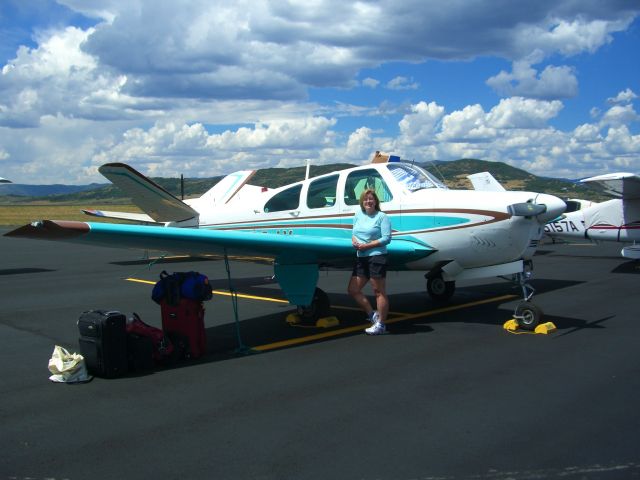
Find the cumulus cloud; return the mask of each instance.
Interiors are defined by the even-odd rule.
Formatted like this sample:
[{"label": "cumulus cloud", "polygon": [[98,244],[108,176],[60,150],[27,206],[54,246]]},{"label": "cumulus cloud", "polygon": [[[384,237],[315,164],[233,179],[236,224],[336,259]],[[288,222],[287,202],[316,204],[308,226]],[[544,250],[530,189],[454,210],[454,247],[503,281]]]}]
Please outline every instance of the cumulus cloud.
[{"label": "cumulus cloud", "polygon": [[345,158],[358,161],[365,157],[371,152],[372,140],[372,130],[366,127],[361,127],[349,135],[345,150]]},{"label": "cumulus cloud", "polygon": [[379,85],[380,81],[370,77],[366,78],[362,80],[362,85],[373,89],[377,87]]},{"label": "cumulus cloud", "polygon": [[565,66],[546,66],[542,72],[539,72],[531,66],[542,60],[542,53],[538,50],[525,59],[514,62],[511,73],[503,71],[488,79],[486,83],[502,96],[521,96],[549,100],[575,97],[578,92],[578,81],[572,68]]},{"label": "cumulus cloud", "polygon": [[483,142],[489,142],[493,140],[496,134],[496,129],[488,125],[487,116],[482,107],[478,104],[464,107],[462,111],[457,111],[445,116],[442,122],[442,130],[438,135],[438,140],[449,142],[464,142],[468,143]]},{"label": "cumulus cloud", "polygon": [[488,116],[488,120],[491,125],[497,128],[543,128],[549,120],[557,115],[564,105],[558,100],[550,101],[543,101],[518,97],[513,97],[506,99],[502,99],[497,106],[492,109]]},{"label": "cumulus cloud", "polygon": [[630,89],[628,88],[623,91],[619,92],[616,97],[614,97],[607,99],[607,103],[615,105],[620,104],[625,104],[630,103],[639,97]]},{"label": "cumulus cloud", "polygon": [[640,135],[633,134],[626,125],[618,123],[614,125],[601,122],[580,125],[570,132],[563,132],[548,125],[562,107],[561,101],[552,102],[515,97],[502,100],[487,112],[479,105],[471,105],[449,113],[435,103],[429,104],[422,102],[412,107],[412,113],[405,115],[399,125],[402,134],[392,144],[391,150],[402,152],[403,156],[425,160],[438,159],[478,158],[506,162],[540,175],[576,178],[609,171],[622,161],[630,168],[640,169]]},{"label": "cumulus cloud", "polygon": [[399,123],[400,131],[404,141],[408,145],[421,144],[427,144],[435,141],[435,134],[438,123],[444,115],[445,108],[438,105],[434,102],[429,103],[421,102],[411,107],[411,113],[405,115]]},{"label": "cumulus cloud", "polygon": [[418,88],[419,84],[412,79],[414,78],[409,78],[402,76],[398,76],[387,82],[386,87],[391,90],[414,90]]},{"label": "cumulus cloud", "polygon": [[612,41],[612,33],[626,29],[631,20],[624,17],[606,19],[597,17],[597,5],[592,5],[595,18],[589,18],[590,14],[586,12],[576,18],[569,18],[565,16],[569,5],[558,3],[556,10],[551,12],[543,22],[526,23],[519,33],[516,43],[520,51],[527,53],[537,49],[547,52],[559,52],[565,55],[574,55],[585,52],[593,52],[603,45]]},{"label": "cumulus cloud", "polygon": [[640,120],[639,116],[631,103],[626,105],[615,105],[605,112],[600,122],[604,125],[619,126],[631,123]]},{"label": "cumulus cloud", "polygon": [[[135,128],[125,131],[120,142],[95,154],[93,158],[94,164],[98,165],[116,159],[138,165],[144,165],[146,169],[163,175],[176,174],[177,170],[197,176],[217,175],[223,173],[230,173],[229,169],[238,170],[241,166],[231,160],[248,152],[259,151],[251,161],[253,166],[267,167],[271,161],[274,166],[279,166],[281,160],[303,158],[308,151],[333,145],[333,133],[330,128],[335,124],[335,120],[322,117],[313,117],[301,119],[257,124],[217,133],[209,133],[203,124],[180,124],[171,121],[158,123],[147,129]],[[250,168],[250,164],[242,168]],[[262,161],[255,160],[262,157]]]}]

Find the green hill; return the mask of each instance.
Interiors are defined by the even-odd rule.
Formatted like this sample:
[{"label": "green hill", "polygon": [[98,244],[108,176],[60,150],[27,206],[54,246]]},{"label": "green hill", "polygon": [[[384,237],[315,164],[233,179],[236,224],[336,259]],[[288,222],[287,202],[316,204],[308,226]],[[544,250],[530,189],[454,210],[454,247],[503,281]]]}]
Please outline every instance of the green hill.
[{"label": "green hill", "polygon": [[475,159],[462,159],[456,161],[436,162],[421,164],[421,165],[451,188],[468,189],[472,188],[471,182],[465,177],[469,174],[488,171],[508,190],[513,190],[541,192],[555,195],[562,198],[579,198],[597,201],[601,201],[610,198],[602,193],[602,188],[591,184],[581,184],[570,180],[536,176],[524,170],[514,167],[502,162],[494,162]]},{"label": "green hill", "polygon": [[[599,201],[607,198],[597,186],[578,184],[568,180],[540,177],[501,162],[493,162],[474,159],[463,159],[455,161],[440,161],[422,164],[421,165],[451,188],[471,189],[472,185],[466,176],[472,173],[488,171],[508,190],[523,190],[548,193],[562,197],[581,198]],[[0,195],[0,205],[57,204],[72,204],[89,206],[93,204],[128,204],[132,202],[119,189],[109,183],[100,187],[74,193],[43,196]],[[306,166],[287,168],[270,168],[258,170],[249,183],[274,188],[304,179]],[[206,178],[184,178],[184,196],[188,198],[202,195],[222,178],[222,176]],[[181,183],[179,178],[156,178],[151,179],[177,197],[181,197]],[[310,177],[355,166],[346,163],[310,166]]]}]

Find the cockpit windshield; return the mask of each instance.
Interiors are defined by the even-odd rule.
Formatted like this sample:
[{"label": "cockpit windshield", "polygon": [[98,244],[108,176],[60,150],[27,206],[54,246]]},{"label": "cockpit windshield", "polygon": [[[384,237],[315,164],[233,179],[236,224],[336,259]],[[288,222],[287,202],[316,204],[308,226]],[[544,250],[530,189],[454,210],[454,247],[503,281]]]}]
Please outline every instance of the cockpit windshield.
[{"label": "cockpit windshield", "polygon": [[428,189],[432,188],[447,189],[447,187],[432,175],[420,167],[411,164],[399,163],[388,163],[387,167],[395,179],[407,189],[412,192],[422,189]]}]

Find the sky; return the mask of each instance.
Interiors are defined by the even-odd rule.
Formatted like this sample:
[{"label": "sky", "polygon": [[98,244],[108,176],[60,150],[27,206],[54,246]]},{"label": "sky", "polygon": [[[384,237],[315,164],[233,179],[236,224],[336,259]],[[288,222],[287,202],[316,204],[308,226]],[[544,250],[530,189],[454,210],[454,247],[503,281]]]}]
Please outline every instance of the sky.
[{"label": "sky", "polygon": [[576,179],[618,171],[640,173],[640,2],[636,0],[447,0],[303,0],[56,0],[0,0],[0,175],[17,183],[35,184],[107,182],[96,170],[106,162],[124,162],[150,176],[210,177],[247,169],[343,163],[365,164],[377,150],[419,162],[472,158],[504,162],[538,175]]}]

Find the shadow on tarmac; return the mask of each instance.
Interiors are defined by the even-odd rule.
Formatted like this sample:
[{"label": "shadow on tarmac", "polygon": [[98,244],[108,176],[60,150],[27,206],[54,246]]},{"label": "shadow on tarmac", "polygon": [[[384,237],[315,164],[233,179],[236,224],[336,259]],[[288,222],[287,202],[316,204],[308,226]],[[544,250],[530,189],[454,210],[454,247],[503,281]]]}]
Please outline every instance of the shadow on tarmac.
[{"label": "shadow on tarmac", "polygon": [[632,260],[619,265],[610,272],[613,273],[636,274],[640,274],[640,261],[636,260]]},{"label": "shadow on tarmac", "polygon": [[[331,294],[332,307],[331,314],[339,318],[339,325],[328,328],[317,327],[313,323],[290,325],[285,320],[286,315],[296,310],[288,305],[285,311],[206,328],[207,353],[199,359],[186,359],[169,366],[162,366],[149,371],[130,373],[134,376],[154,374],[166,370],[234,359],[252,354],[263,354],[275,350],[289,349],[351,336],[362,335],[362,331],[367,325],[360,310],[354,307],[353,300],[346,294]],[[520,301],[519,288],[506,282],[460,288],[446,306],[433,301],[422,291],[389,295],[392,311],[388,317],[392,321],[387,328],[389,335],[411,335],[434,332],[434,325],[448,323],[461,323],[500,326],[513,316],[503,304]],[[545,316],[543,321],[553,322],[558,330],[557,336],[562,336],[593,328],[607,328],[603,325],[610,317],[591,322],[569,317]],[[271,277],[240,278],[236,283],[243,286],[243,295],[273,296],[273,289],[266,291],[260,285],[276,283]],[[537,294],[575,286],[583,282],[575,281],[538,279],[534,282]],[[212,282],[216,287],[225,289],[229,286],[223,278]],[[251,348],[275,344],[280,345],[260,351]],[[474,304],[495,298],[496,302]],[[501,298],[506,295],[513,295],[513,299]],[[208,307],[208,312],[214,312],[214,307]],[[405,320],[401,319],[405,315],[411,316]]]},{"label": "shadow on tarmac", "polygon": [[0,275],[6,275],[25,274],[40,273],[51,272],[56,271],[52,269],[38,268],[14,268],[12,269],[0,269]]}]

